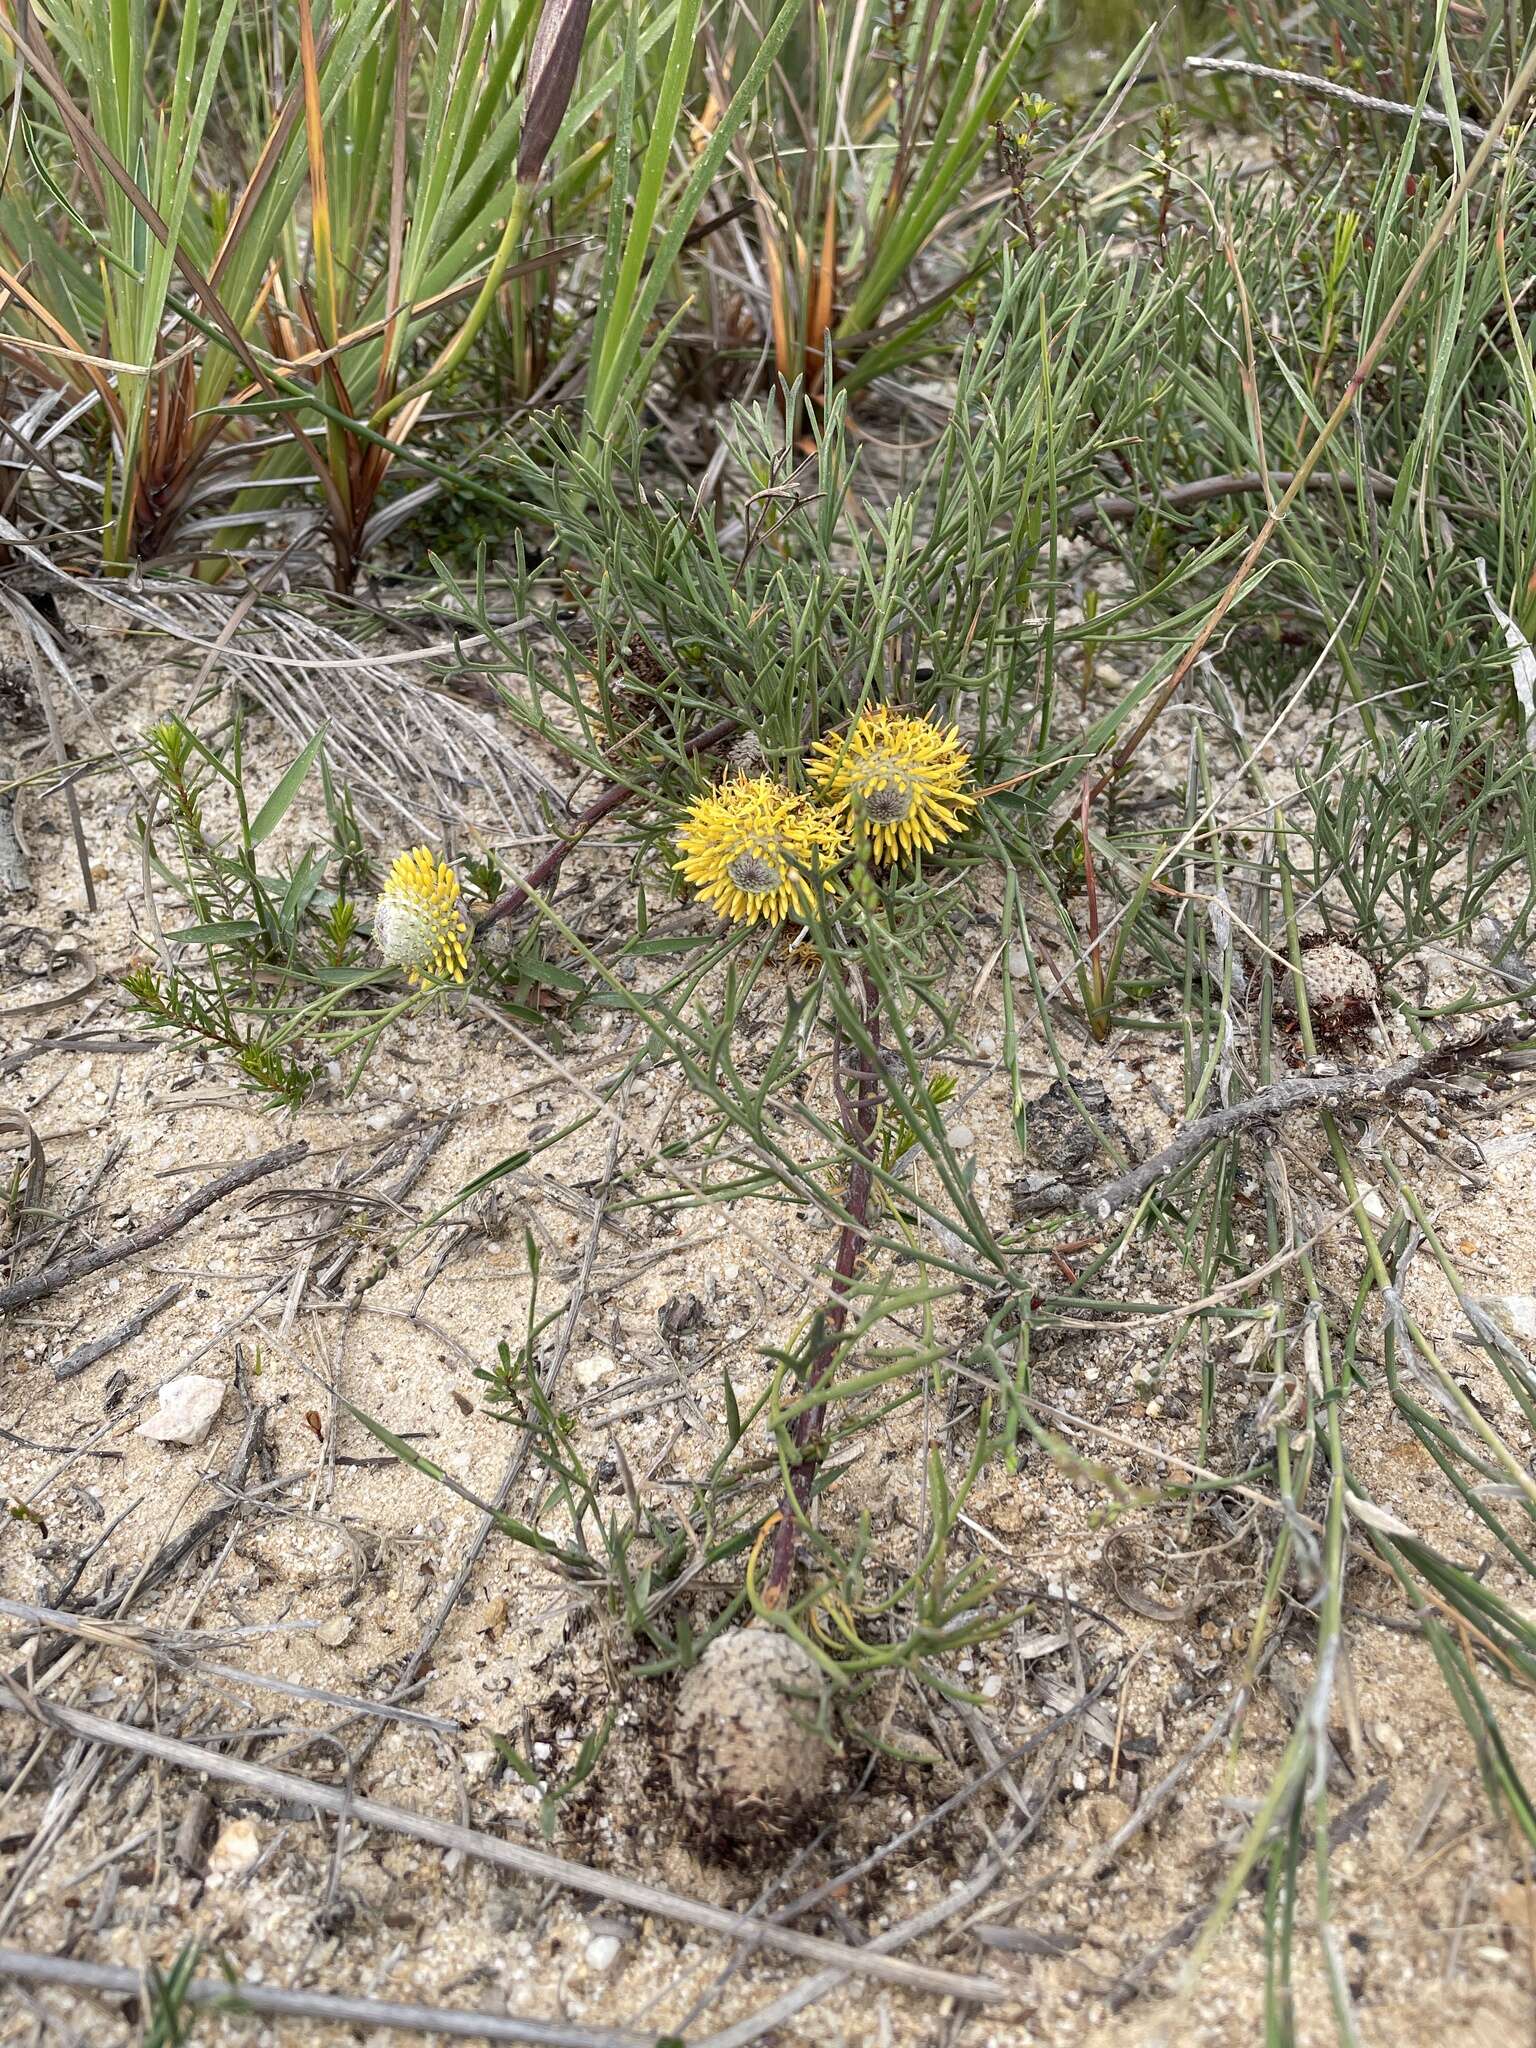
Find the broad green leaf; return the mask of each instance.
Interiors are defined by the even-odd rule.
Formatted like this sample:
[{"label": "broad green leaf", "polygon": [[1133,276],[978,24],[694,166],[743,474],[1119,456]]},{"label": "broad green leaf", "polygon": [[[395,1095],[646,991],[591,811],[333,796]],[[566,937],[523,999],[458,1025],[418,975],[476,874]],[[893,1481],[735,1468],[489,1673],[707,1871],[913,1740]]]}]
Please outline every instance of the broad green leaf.
[{"label": "broad green leaf", "polygon": [[252,847],[259,845],[276,829],[291,806],[301,786],[321,749],[325,736],[323,727],[308,742],[261,807],[249,830],[249,840]]}]

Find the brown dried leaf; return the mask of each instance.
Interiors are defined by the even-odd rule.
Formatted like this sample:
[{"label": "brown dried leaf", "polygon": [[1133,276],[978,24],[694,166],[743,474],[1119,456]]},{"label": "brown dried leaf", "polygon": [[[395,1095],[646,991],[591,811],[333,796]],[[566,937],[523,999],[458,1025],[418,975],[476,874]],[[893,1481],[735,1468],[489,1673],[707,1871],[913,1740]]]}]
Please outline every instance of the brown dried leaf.
[{"label": "brown dried leaf", "polygon": [[567,110],[576,81],[592,0],[546,0],[529,57],[527,95],[517,163],[517,178],[521,184],[531,184],[539,177]]}]

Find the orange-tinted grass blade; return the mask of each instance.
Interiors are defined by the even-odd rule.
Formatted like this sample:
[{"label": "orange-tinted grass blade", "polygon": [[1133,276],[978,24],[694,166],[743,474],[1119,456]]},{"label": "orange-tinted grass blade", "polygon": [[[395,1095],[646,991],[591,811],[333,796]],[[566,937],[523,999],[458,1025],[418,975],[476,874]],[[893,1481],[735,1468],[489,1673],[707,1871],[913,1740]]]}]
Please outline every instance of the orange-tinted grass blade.
[{"label": "orange-tinted grass blade", "polygon": [[123,368],[106,357],[88,351],[26,287],[20,276],[0,267],[0,282],[54,338],[54,347],[48,350],[77,365],[101,398],[111,417],[120,421],[121,410],[114,391],[103,373],[106,368]]},{"label": "orange-tinted grass blade", "polygon": [[311,205],[311,230],[316,280],[321,294],[319,337],[324,344],[334,343],[339,321],[319,71],[310,0],[299,0],[300,49]]},{"label": "orange-tinted grass blade", "polygon": [[825,371],[825,341],[832,327],[837,261],[836,191],[829,182],[825,207],[821,252],[812,276],[809,316],[805,341],[806,387],[809,394],[820,393]]}]

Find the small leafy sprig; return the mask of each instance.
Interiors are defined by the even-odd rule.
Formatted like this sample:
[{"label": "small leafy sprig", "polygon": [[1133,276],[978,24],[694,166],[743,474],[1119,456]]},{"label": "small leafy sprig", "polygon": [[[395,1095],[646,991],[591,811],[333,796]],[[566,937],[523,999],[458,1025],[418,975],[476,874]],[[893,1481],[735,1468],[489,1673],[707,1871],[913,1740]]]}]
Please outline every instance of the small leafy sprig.
[{"label": "small leafy sprig", "polygon": [[159,971],[143,960],[130,967],[121,978],[124,991],[145,1021],[188,1039],[197,1040],[228,1055],[255,1087],[291,1109],[301,1106],[316,1081],[315,1072],[247,1033],[228,1004],[203,994],[191,980]]},{"label": "small leafy sprig", "polygon": [[[147,737],[144,756],[154,775],[154,795],[139,824],[146,868],[160,886],[154,911],[154,953],[129,968],[122,986],[148,1024],[226,1056],[255,1090],[290,1109],[302,1103],[327,1071],[353,1060],[353,1085],[386,1027],[431,990],[390,998],[394,975],[362,958],[363,923],[353,891],[373,870],[348,791],[334,782],[324,759],[324,731],[311,737],[260,804],[252,801],[247,782],[244,718],[238,709],[227,728],[209,739],[176,716],[160,720]],[[431,869],[430,881],[405,906],[412,916],[423,903],[433,919],[433,945],[462,933],[448,970],[461,973],[466,933],[451,872],[420,850]],[[296,806],[317,768],[330,839],[301,839],[289,859],[273,858],[276,845],[295,839]],[[417,879],[421,859],[412,854],[410,872]]]}]

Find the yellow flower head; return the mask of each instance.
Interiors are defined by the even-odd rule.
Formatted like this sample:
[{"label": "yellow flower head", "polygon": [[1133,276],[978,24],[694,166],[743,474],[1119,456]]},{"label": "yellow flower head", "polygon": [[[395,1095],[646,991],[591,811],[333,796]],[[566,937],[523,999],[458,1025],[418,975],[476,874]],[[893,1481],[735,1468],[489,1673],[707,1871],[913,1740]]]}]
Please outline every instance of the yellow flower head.
[{"label": "yellow flower head", "polygon": [[460,908],[460,884],[451,866],[435,860],[427,847],[421,846],[400,855],[393,864],[375,911],[374,938],[386,963],[403,969],[412,988],[444,979],[463,984],[468,963],[469,928]]},{"label": "yellow flower head", "polygon": [[876,860],[893,861],[932,850],[964,829],[968,814],[979,800],[967,790],[971,758],[959,743],[958,730],[881,705],[863,711],[846,734],[815,742],[809,774],[836,811],[867,829]]},{"label": "yellow flower head", "polygon": [[790,914],[807,915],[815,899],[810,877],[814,859],[826,870],[846,851],[846,838],[835,817],[764,776],[734,776],[697,799],[688,811],[677,834],[678,870],[721,915],[739,922],[777,921]]}]

